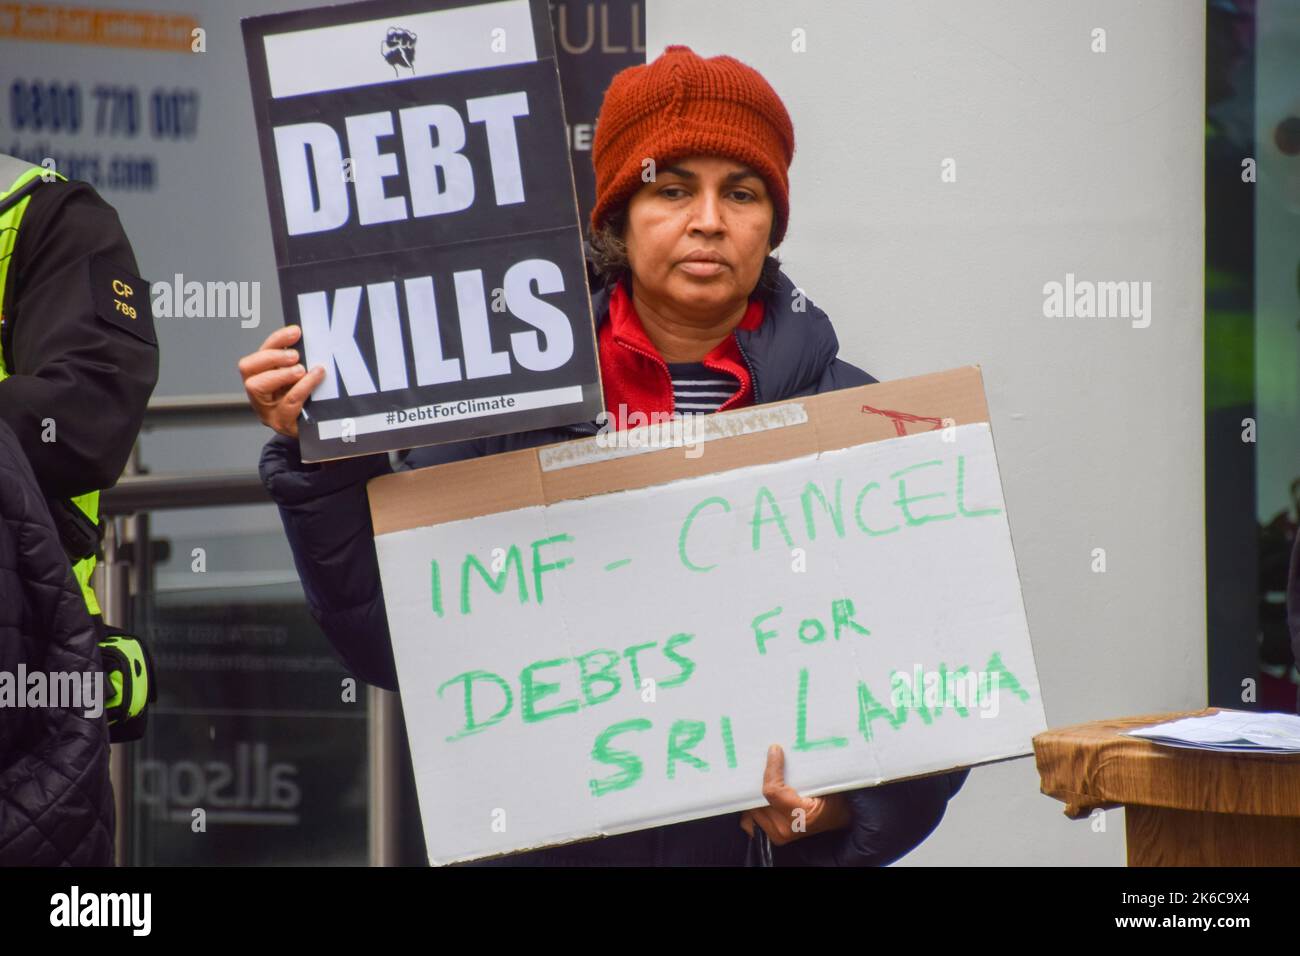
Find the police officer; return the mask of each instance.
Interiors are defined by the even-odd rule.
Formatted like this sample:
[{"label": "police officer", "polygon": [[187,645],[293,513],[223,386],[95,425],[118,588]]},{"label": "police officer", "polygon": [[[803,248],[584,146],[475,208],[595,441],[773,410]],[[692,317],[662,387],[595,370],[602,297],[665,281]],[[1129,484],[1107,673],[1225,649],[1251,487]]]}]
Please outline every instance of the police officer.
[{"label": "police officer", "polygon": [[159,358],[147,284],[138,276],[136,260],[115,210],[87,183],[69,181],[51,170],[0,153],[0,419],[13,430],[42,489],[88,608],[102,632],[105,661],[120,698],[109,712],[111,724],[143,708],[144,688],[136,688],[135,701],[119,670],[139,672],[143,652],[136,642],[113,636],[104,625],[90,582],[100,538],[98,492],[115,484],[128,460],[158,375]]}]

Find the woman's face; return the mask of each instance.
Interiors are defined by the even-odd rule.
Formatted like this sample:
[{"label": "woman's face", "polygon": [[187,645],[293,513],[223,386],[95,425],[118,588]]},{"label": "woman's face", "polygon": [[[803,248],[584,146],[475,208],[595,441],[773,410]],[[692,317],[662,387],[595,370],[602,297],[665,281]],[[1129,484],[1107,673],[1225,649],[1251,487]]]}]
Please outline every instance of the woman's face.
[{"label": "woman's face", "polygon": [[[698,155],[656,170],[656,180],[644,184],[629,200],[627,225],[624,236],[636,294],[652,302],[703,317],[733,311],[737,304],[747,300],[757,283],[767,254],[775,207],[761,177],[752,169],[729,159]],[[689,262],[688,255],[702,252],[716,255],[718,262]]]}]

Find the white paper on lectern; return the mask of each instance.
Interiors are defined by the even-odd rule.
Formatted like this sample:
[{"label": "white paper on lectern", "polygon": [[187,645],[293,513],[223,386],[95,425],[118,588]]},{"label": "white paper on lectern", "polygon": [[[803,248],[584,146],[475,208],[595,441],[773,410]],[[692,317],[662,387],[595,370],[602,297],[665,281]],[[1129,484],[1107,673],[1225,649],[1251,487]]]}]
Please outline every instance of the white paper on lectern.
[{"label": "white paper on lectern", "polygon": [[1198,749],[1266,753],[1300,753],[1300,716],[1294,714],[1225,710],[1209,715],[1184,718],[1126,731],[1126,735],[1143,738],[1169,745]]}]

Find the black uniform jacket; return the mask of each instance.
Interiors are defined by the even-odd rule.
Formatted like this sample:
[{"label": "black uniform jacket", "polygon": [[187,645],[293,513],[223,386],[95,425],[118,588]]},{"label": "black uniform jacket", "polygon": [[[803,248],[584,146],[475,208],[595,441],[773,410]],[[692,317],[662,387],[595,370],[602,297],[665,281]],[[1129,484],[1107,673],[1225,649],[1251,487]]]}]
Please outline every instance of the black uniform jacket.
[{"label": "black uniform jacket", "polygon": [[21,222],[6,285],[0,340],[9,377],[0,382],[0,421],[12,428],[46,497],[65,498],[114,485],[129,456],[158,376],[158,353],[147,284],[138,278],[136,260],[115,210],[86,183],[55,180],[36,186]]}]

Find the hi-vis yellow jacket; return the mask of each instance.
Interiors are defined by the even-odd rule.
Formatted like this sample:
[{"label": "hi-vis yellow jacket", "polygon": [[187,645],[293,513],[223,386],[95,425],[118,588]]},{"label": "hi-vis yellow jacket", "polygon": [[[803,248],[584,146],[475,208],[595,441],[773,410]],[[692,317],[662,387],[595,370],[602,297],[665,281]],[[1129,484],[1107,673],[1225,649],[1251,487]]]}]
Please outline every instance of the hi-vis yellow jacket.
[{"label": "hi-vis yellow jacket", "polygon": [[[31,189],[38,184],[43,174],[64,178],[56,173],[51,174],[43,168],[0,154],[0,184],[7,184],[0,196],[0,303],[3,303],[9,268],[17,241],[19,228],[28,204]],[[99,615],[100,609],[90,583],[96,560],[92,555],[75,563],[73,569],[90,614]],[[99,490],[72,498],[73,504],[83,512],[93,524],[98,524]],[[0,382],[9,376],[2,349],[0,350]],[[13,197],[16,201],[8,202]]]}]

